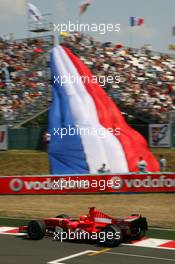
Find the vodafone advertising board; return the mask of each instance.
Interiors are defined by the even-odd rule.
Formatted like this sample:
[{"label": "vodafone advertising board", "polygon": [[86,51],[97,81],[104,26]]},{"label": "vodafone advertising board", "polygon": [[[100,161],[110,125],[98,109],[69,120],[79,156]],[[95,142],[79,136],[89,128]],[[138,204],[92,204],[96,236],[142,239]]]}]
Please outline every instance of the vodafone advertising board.
[{"label": "vodafone advertising board", "polygon": [[8,129],[6,125],[0,125],[0,150],[7,150],[8,148]]},{"label": "vodafone advertising board", "polygon": [[175,174],[170,174],[166,173],[164,174],[146,174],[106,175],[94,175],[68,176],[14,176],[0,177],[0,194],[47,194],[88,193],[130,193],[153,192],[175,192]]}]

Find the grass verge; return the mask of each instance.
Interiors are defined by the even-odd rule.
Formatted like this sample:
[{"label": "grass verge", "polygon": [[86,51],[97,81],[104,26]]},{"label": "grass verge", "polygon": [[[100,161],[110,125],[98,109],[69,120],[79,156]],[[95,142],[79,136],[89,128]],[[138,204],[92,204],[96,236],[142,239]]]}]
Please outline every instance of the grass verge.
[{"label": "grass verge", "polygon": [[[46,152],[37,151],[31,150],[9,150],[7,151],[0,151],[0,169],[1,167],[0,174],[2,176],[24,175],[45,175],[49,174],[49,170],[48,157]],[[158,159],[160,154],[164,155],[168,161],[168,165],[169,169],[166,171],[175,171],[175,149],[171,148],[153,148],[152,151]]]},{"label": "grass verge", "polygon": [[29,219],[34,218],[54,217],[59,214],[64,213],[73,216],[78,216],[87,213],[89,207],[95,206],[98,209],[106,213],[115,217],[123,217],[135,213],[139,213],[147,217],[149,225],[154,227],[175,228],[175,211],[174,194],[148,194],[126,195],[102,195],[37,195],[33,196],[29,195],[22,196],[18,195],[8,196],[0,196],[0,216],[12,218],[12,217]]}]

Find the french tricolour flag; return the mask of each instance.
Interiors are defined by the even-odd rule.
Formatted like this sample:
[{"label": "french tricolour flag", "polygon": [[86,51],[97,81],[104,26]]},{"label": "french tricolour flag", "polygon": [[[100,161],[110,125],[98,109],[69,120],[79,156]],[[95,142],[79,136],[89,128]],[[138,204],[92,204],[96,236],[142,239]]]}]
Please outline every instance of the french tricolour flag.
[{"label": "french tricolour flag", "polygon": [[[157,161],[149,150],[146,142],[142,136],[128,125],[124,119],[120,111],[101,86],[96,82],[92,81],[92,72],[85,66],[83,62],[68,49],[61,46],[56,46],[51,53],[51,69],[53,84],[52,94],[53,98],[49,114],[49,130],[51,134],[51,140],[48,146],[48,151],[52,174],[95,174],[102,166],[102,164],[106,164],[106,168],[112,173],[124,173],[137,171],[137,163],[141,155],[148,163],[148,171],[159,171],[159,166]],[[79,81],[77,82],[72,81],[61,83],[58,78],[72,76]],[[116,129],[120,128],[120,135],[115,133]],[[81,81],[81,76],[85,76],[84,81]]]},{"label": "french tricolour flag", "polygon": [[132,27],[136,26],[140,26],[144,25],[144,18],[140,18],[132,16],[131,18],[130,16],[130,26]]}]

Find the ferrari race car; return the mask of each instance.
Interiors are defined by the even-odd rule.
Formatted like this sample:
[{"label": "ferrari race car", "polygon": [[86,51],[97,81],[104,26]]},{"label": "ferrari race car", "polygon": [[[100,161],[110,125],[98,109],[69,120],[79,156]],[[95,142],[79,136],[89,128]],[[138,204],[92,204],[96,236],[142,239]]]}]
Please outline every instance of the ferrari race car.
[{"label": "ferrari race car", "polygon": [[76,239],[80,240],[81,239],[90,240],[94,240],[98,243],[108,247],[112,247],[117,246],[121,243],[125,242],[129,242],[134,240],[138,240],[145,236],[148,226],[146,218],[138,214],[135,214],[125,218],[121,219],[111,217],[95,209],[95,207],[90,207],[88,215],[83,215],[78,219],[74,219],[64,214],[59,215],[54,218],[47,218],[43,220],[33,220],[28,223],[28,226],[24,226],[20,227],[20,232],[26,232],[28,237],[33,240],[39,240],[46,236],[50,236],[56,239],[63,241],[63,237],[66,240]]}]

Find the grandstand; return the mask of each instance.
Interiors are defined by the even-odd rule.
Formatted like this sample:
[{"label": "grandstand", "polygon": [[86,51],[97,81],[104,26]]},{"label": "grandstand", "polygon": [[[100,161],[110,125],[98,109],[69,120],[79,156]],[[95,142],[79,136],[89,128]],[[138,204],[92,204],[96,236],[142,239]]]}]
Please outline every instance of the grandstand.
[{"label": "grandstand", "polygon": [[120,81],[119,83],[105,83],[104,88],[125,114],[131,116],[131,115],[147,123],[166,123],[168,120],[168,116],[169,112],[175,110],[175,87],[174,83],[175,73],[175,60],[173,56],[151,52],[151,51],[144,48],[139,50],[139,49],[126,48],[121,45],[115,45],[109,42],[105,43],[101,43],[88,36],[75,32],[64,39],[64,44],[68,47],[83,60],[83,61],[92,71],[95,76],[112,76],[119,75]]},{"label": "grandstand", "polygon": [[1,64],[0,73],[0,124],[5,124],[12,127],[18,127],[44,112],[47,111],[50,100],[50,81],[49,58],[49,52],[53,45],[54,38],[52,35],[39,38],[34,38],[11,41],[0,40],[0,66]]},{"label": "grandstand", "polygon": [[[118,105],[125,116],[131,119],[140,120],[140,123],[167,123],[169,114],[171,111],[175,110],[175,87],[174,83],[175,73],[175,60],[173,56],[151,52],[145,48],[139,49],[128,48],[121,45],[115,45],[109,42],[105,43],[101,43],[86,35],[76,32],[66,36],[63,41],[62,45],[69,47],[92,71],[95,76],[119,76],[120,83],[103,83],[103,87]],[[0,39],[0,124],[6,124],[11,127],[19,127],[24,124],[46,112],[51,99],[50,94],[50,80],[49,57],[49,51],[53,46],[54,41],[52,35],[40,37],[13,41],[4,40]]]}]

